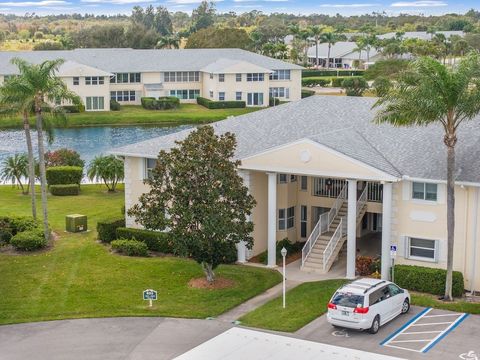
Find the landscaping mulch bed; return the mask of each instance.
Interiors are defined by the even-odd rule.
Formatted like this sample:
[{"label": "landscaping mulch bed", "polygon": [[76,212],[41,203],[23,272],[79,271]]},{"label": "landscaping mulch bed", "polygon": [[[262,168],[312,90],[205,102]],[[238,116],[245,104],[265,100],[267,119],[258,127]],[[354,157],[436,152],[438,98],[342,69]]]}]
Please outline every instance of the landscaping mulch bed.
[{"label": "landscaping mulch bed", "polygon": [[201,289],[206,289],[215,290],[229,288],[234,286],[235,285],[235,281],[225,278],[221,277],[217,277],[214,281],[213,283],[209,283],[205,277],[201,277],[203,278],[198,278],[192,279],[188,282],[189,287]]}]

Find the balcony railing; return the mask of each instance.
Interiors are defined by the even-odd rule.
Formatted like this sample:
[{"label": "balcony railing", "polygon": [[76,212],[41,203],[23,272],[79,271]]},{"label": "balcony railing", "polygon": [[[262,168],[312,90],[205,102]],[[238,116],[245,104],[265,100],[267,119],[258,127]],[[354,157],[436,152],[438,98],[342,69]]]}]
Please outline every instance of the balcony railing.
[{"label": "balcony railing", "polygon": [[368,190],[367,195],[367,201],[372,202],[382,202],[383,200],[383,185],[379,183],[375,182],[368,182],[367,185]]},{"label": "balcony railing", "polygon": [[317,196],[333,198],[337,198],[340,194],[346,183],[346,180],[335,179],[314,177],[313,180],[313,185],[312,189],[313,193],[312,196]]}]

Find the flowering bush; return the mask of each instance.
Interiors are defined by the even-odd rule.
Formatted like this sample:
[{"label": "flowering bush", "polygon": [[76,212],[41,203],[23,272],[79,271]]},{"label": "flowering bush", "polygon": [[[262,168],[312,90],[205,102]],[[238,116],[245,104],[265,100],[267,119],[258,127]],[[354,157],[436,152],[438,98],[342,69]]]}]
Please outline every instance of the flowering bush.
[{"label": "flowering bush", "polygon": [[45,159],[46,167],[63,166],[75,166],[83,168],[86,163],[80,158],[80,154],[74,150],[64,148],[56,150],[52,151],[48,151],[45,155]]}]

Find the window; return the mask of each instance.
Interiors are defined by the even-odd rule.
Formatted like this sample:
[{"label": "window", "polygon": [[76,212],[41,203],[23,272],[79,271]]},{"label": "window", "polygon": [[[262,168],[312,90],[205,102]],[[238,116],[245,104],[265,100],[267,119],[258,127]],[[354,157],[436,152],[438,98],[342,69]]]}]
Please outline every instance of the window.
[{"label": "window", "polygon": [[189,72],[165,72],[164,75],[164,82],[198,82],[199,80],[199,72],[191,71]]},{"label": "window", "polygon": [[388,286],[391,296],[394,296],[403,293],[403,290],[399,288],[399,287],[394,284],[389,284]]},{"label": "window", "polygon": [[210,98],[213,98],[214,94],[212,90],[210,90],[209,93]]},{"label": "window", "polygon": [[297,176],[292,174],[290,176],[290,182],[296,182],[297,180]]},{"label": "window", "polygon": [[269,75],[269,79],[272,80],[290,80],[290,70],[274,70],[274,72]]},{"label": "window", "polygon": [[253,82],[264,81],[264,74],[262,73],[247,73],[247,82]]},{"label": "window", "polygon": [[291,207],[287,209],[287,229],[292,228],[295,226],[295,207]]},{"label": "window", "polygon": [[431,201],[437,201],[437,184],[428,183],[414,182],[413,181],[412,188],[412,197],[413,199],[417,199]]},{"label": "window", "polygon": [[156,159],[146,158],[145,161],[145,170],[144,179],[149,179],[152,177],[152,173],[156,165],[157,160]]},{"label": "window", "polygon": [[198,89],[191,89],[189,90],[186,89],[182,90],[170,90],[170,96],[174,96],[180,99],[191,99],[189,100],[196,99],[199,95],[200,97],[200,90]]},{"label": "window", "polygon": [[93,96],[95,97],[86,97],[86,110],[103,110],[104,108],[104,97],[99,97]]},{"label": "window", "polygon": [[437,261],[438,245],[438,240],[433,240],[417,238],[407,238],[408,242],[407,251],[407,258],[431,261]]},{"label": "window", "polygon": [[301,176],[301,190],[303,191],[307,191],[308,185],[308,177],[306,176]]},{"label": "window", "polygon": [[111,91],[110,94],[110,99],[113,100],[120,102],[132,102],[136,101],[136,92],[133,90],[125,90],[121,91]]},{"label": "window", "polygon": [[301,238],[306,238],[307,236],[307,206],[302,205],[301,208],[300,228],[301,235],[300,233]]},{"label": "window", "polygon": [[241,82],[242,80],[242,74],[240,73],[236,73],[236,82]]},{"label": "window", "polygon": [[287,183],[287,174],[278,174],[278,182],[279,184],[283,184]]},{"label": "window", "polygon": [[285,209],[279,209],[278,212],[278,230],[285,230],[286,228],[286,213]]},{"label": "window", "polygon": [[85,85],[103,85],[104,83],[104,77],[92,76],[88,76],[86,77],[85,78]]},{"label": "window", "polygon": [[73,85],[79,85],[79,77],[73,77]]},{"label": "window", "polygon": [[210,73],[210,79],[213,79],[213,73]]},{"label": "window", "polygon": [[334,296],[331,302],[336,305],[346,307],[354,308],[359,307],[357,306],[363,307],[364,303],[364,296],[360,295],[357,295],[350,293],[337,292]]},{"label": "window", "polygon": [[242,99],[242,92],[236,92],[236,101],[241,101]]},{"label": "window", "polygon": [[264,105],[263,104],[263,93],[248,93],[247,96],[247,105],[260,106]]},{"label": "window", "polygon": [[140,83],[141,81],[141,74],[139,73],[130,73],[129,75],[130,83]]},{"label": "window", "polygon": [[113,83],[128,83],[129,81],[129,73],[116,73],[114,77],[111,78],[110,82]]},{"label": "window", "polygon": [[224,101],[225,99],[225,92],[219,92],[218,95],[218,100],[220,101]]},{"label": "window", "polygon": [[219,82],[225,82],[225,74],[219,74]]}]

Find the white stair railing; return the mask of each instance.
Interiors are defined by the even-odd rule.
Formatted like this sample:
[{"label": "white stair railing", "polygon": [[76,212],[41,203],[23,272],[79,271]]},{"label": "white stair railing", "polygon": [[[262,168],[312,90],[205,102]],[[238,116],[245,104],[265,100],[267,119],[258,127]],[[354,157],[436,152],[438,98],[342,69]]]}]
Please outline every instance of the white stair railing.
[{"label": "white stair railing", "polygon": [[347,192],[348,186],[345,184],[338,196],[329,212],[323,213],[320,217],[318,221],[302,249],[302,267],[303,267],[307,258],[314,246],[319,237],[323,234],[329,231],[330,226],[337,215],[340,209],[347,197]]},{"label": "white stair railing", "polygon": [[360,213],[360,212],[367,203],[368,199],[367,200],[368,191],[368,187],[366,186],[362,192],[358,200],[357,201],[356,207],[356,211],[357,217]]},{"label": "white stair railing", "polygon": [[335,231],[325,249],[323,253],[323,271],[327,271],[326,270],[327,265],[334,253],[338,243],[342,238],[343,236],[344,228],[343,224],[346,220],[343,218],[341,218],[339,223]]}]

